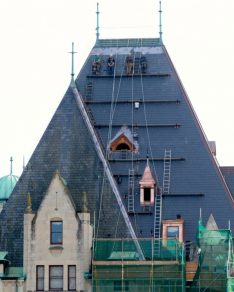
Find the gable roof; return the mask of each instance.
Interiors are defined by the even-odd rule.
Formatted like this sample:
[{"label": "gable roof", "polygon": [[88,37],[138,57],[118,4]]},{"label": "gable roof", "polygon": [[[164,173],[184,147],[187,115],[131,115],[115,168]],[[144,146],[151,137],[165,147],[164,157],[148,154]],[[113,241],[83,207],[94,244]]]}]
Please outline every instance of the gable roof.
[{"label": "gable roof", "polygon": [[[98,222],[98,228],[96,231],[96,237],[106,237],[113,236],[124,237],[129,235],[125,222],[120,211],[114,194],[108,180],[104,174],[103,166],[98,156],[90,134],[85,124],[81,114],[71,86],[70,85],[60,104],[21,176],[12,194],[0,215],[0,250],[7,250],[9,255],[9,259],[14,266],[21,266],[23,263],[23,216],[26,208],[27,192],[30,192],[32,200],[32,209],[35,213],[40,205],[51,181],[54,172],[57,168],[66,182],[76,208],[76,212],[81,212],[83,205],[83,192],[87,192],[87,201],[88,209],[91,215],[91,224],[94,224],[94,212],[96,215],[96,222]],[[115,225],[112,221],[113,217],[119,219]],[[104,207],[100,213],[99,210],[100,205]]]}]

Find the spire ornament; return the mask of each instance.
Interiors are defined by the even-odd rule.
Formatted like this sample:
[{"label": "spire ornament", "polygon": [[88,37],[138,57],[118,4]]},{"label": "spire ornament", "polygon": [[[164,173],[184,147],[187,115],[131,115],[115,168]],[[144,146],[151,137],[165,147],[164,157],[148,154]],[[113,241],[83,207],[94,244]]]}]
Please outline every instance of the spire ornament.
[{"label": "spire ornament", "polygon": [[10,157],[10,175],[14,174],[13,173],[13,157]]},{"label": "spire ornament", "polygon": [[74,51],[74,44],[72,41],[72,51],[68,53],[72,54],[71,55],[71,78],[73,82],[74,80],[74,74],[75,76],[74,71],[74,54],[78,53]]},{"label": "spire ornament", "polygon": [[26,213],[32,213],[32,207],[31,196],[29,192],[27,194],[27,202]]},{"label": "spire ornament", "polygon": [[100,15],[99,8],[99,4],[97,1],[97,9],[96,13],[97,17],[96,16],[97,21],[96,28],[96,43],[98,43],[100,34],[99,31],[99,13]]},{"label": "spire ornament", "polygon": [[162,11],[161,4],[161,0],[159,2],[159,36],[160,44],[162,44],[163,43],[162,38],[162,33],[163,35],[162,28]]},{"label": "spire ornament", "polygon": [[88,206],[87,193],[85,192],[83,192],[83,213],[87,213],[88,211]]}]

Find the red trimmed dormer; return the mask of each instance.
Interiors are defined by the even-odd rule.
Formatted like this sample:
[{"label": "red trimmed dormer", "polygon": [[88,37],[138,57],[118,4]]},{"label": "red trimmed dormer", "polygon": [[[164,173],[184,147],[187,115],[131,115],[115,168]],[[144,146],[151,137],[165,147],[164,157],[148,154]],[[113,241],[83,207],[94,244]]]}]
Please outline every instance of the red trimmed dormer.
[{"label": "red trimmed dormer", "polygon": [[122,133],[113,141],[112,142],[110,146],[110,150],[113,151],[123,151],[121,150],[130,151],[135,151],[135,145],[126,137],[124,133]]},{"label": "red trimmed dormer", "polygon": [[142,178],[139,183],[140,185],[140,202],[141,206],[150,206],[154,205],[154,200],[156,185],[156,183],[152,175],[148,162],[147,161],[147,165],[145,168]]}]

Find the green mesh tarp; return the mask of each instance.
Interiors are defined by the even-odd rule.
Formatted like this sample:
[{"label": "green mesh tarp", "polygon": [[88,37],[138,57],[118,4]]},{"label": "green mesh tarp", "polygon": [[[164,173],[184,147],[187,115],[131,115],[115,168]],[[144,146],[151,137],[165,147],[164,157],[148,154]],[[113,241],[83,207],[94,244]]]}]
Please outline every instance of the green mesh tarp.
[{"label": "green mesh tarp", "polygon": [[92,287],[94,292],[130,291],[137,292],[149,291],[152,292],[156,291],[167,292],[181,292],[185,291],[185,268],[183,250],[182,244],[177,240],[156,240],[152,239],[142,240],[137,240],[144,256],[143,260],[139,257],[136,243],[133,239],[113,240],[102,240],[98,239],[94,243],[93,261],[92,270]]},{"label": "green mesh tarp", "polygon": [[212,292],[222,292],[227,291],[227,264],[230,260],[232,256],[232,238],[230,230],[207,230],[200,221],[198,225],[197,236],[197,241],[199,258],[199,262],[198,269],[191,287],[190,291],[196,291],[203,292],[201,291]]},{"label": "green mesh tarp", "polygon": [[[118,240],[120,239],[100,240],[94,240],[94,247],[93,260],[109,260],[116,256],[115,260],[129,260],[128,256],[132,256],[136,261],[140,258],[135,240],[130,239]],[[181,262],[183,258],[183,252],[182,243],[175,239],[168,240],[156,239],[142,239],[137,241],[139,244],[146,261],[147,260],[161,260],[176,261]]]},{"label": "green mesh tarp", "polygon": [[233,292],[234,290],[234,278],[228,278],[227,283],[227,292]]}]

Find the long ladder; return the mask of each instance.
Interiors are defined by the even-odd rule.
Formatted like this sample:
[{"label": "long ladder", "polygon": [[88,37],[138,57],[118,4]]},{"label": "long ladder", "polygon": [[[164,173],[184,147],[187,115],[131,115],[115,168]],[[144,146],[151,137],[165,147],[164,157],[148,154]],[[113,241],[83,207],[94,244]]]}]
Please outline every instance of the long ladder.
[{"label": "long ladder", "polygon": [[93,89],[93,84],[90,80],[89,82],[87,82],[86,86],[86,90],[85,95],[87,101],[88,99],[88,101],[92,99]]},{"label": "long ladder", "polygon": [[161,189],[157,192],[156,193],[155,197],[155,201],[154,220],[154,256],[155,258],[159,258],[160,254],[160,244],[161,230],[162,206],[162,200]]},{"label": "long ladder", "polygon": [[165,194],[169,194],[170,188],[171,170],[171,150],[169,150],[165,149],[164,156],[164,166],[163,183],[163,193]]},{"label": "long ladder", "polygon": [[128,187],[128,213],[134,213],[134,169],[129,169]]}]

